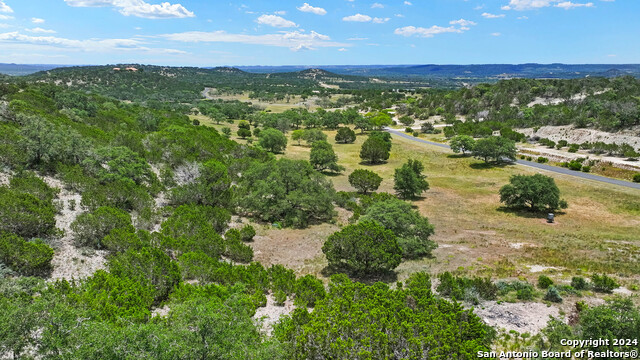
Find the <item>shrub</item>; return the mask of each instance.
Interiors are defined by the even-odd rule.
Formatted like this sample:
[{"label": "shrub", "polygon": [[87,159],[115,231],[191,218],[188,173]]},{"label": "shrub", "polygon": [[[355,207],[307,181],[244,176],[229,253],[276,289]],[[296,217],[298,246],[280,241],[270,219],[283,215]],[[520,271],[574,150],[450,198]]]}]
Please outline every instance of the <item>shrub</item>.
[{"label": "shrub", "polygon": [[310,312],[305,309],[298,309],[274,328],[274,336],[280,341],[291,344],[287,357],[294,359],[348,359],[352,358],[379,359],[395,358],[418,359],[426,358],[425,349],[432,355],[436,354],[443,359],[472,359],[478,351],[489,351],[487,328],[478,317],[469,310],[427,293],[424,282],[412,282],[414,286],[392,289],[380,282],[369,286],[362,283],[350,281],[344,274],[332,276],[327,297]]},{"label": "shrub", "polygon": [[415,137],[419,137],[420,133],[416,131],[415,131],[411,134]]},{"label": "shrub", "polygon": [[573,161],[568,162],[567,166],[570,170],[579,171],[582,169],[582,163],[576,160],[571,160]]},{"label": "shrub", "polygon": [[420,213],[412,208],[411,204],[398,199],[390,199],[388,200],[375,202],[366,209],[361,220],[364,221],[375,221],[394,233],[397,237],[398,243],[403,251],[403,257],[409,259],[413,259],[432,255],[430,254],[438,245],[428,238],[434,234],[434,227],[429,222],[427,218],[420,215]]},{"label": "shrub", "polygon": [[235,229],[230,229],[225,235],[225,250],[224,255],[229,258],[235,261],[244,263],[248,263],[252,261],[254,256],[253,249],[249,246],[245,245],[241,240],[241,232]]},{"label": "shrub", "polygon": [[572,153],[576,153],[579,150],[580,146],[579,144],[571,144],[570,143],[568,152]]},{"label": "shrub", "polygon": [[74,235],[74,241],[79,246],[89,246],[98,249],[103,247],[102,241],[113,229],[122,229],[131,226],[131,218],[129,214],[122,210],[109,207],[101,207],[93,212],[80,214],[71,225]]},{"label": "shrub", "polygon": [[378,223],[370,221],[363,221],[355,225],[350,225],[329,236],[322,249],[328,260],[330,267],[340,269],[358,275],[369,275],[393,270],[400,264],[402,256],[402,250],[398,244],[395,234]]},{"label": "shrub", "polygon": [[160,249],[148,247],[138,249],[131,249],[110,259],[108,264],[111,274],[120,277],[125,277],[131,279],[136,279],[142,283],[149,283],[152,287],[154,295],[154,300],[156,304],[168,298],[173,289],[181,283],[180,269],[176,263]]},{"label": "shrub", "polygon": [[588,284],[586,280],[584,278],[580,277],[573,277],[571,282],[571,286],[577,290],[585,290],[588,288]]},{"label": "shrub", "polygon": [[326,297],[326,292],[323,283],[313,275],[307,275],[297,279],[295,287],[295,298],[294,302],[296,306],[310,307],[314,307],[316,303]]},{"label": "shrub", "polygon": [[547,292],[544,297],[544,300],[553,302],[560,303],[564,300],[563,299],[560,295],[556,287],[554,286],[549,286]]},{"label": "shrub", "polygon": [[0,185],[0,231],[4,231],[16,234],[25,238],[42,237],[54,234],[56,233],[55,220],[56,209],[51,201],[44,201],[33,195],[10,189]]},{"label": "shrub", "polygon": [[287,298],[287,294],[283,291],[282,290],[278,290],[274,292],[273,297],[274,295],[275,304],[278,306],[284,306],[285,303]]},{"label": "shrub", "polygon": [[135,228],[129,225],[129,227],[113,229],[109,234],[102,239],[102,244],[104,248],[114,253],[119,253],[124,252],[130,249],[140,249],[146,244],[135,232]]},{"label": "shrub", "polygon": [[479,300],[478,297],[487,300],[495,300],[498,292],[498,287],[487,278],[477,278],[457,277],[448,272],[446,272],[439,275],[439,284],[436,290],[437,290],[440,295],[466,301],[477,304]]},{"label": "shrub", "polygon": [[226,210],[204,206],[190,205],[183,205],[176,209],[172,215],[162,224],[161,229],[162,237],[159,241],[166,249],[170,249],[178,252],[178,254],[189,252],[201,251],[214,259],[218,259],[225,250],[225,245],[223,240],[218,233],[223,231],[226,227],[231,215]]},{"label": "shrub", "polygon": [[634,174],[633,179],[634,182],[640,183],[640,173],[636,173],[638,174]]},{"label": "shrub", "polygon": [[588,166],[586,165],[582,167],[581,171],[587,173],[591,171],[591,166]]},{"label": "shrub", "polygon": [[98,270],[94,275],[87,280],[83,287],[84,291],[79,298],[91,308],[97,311],[100,317],[104,320],[114,322],[119,321],[134,321],[139,322],[147,320],[150,315],[150,308],[153,303],[153,289],[150,284],[144,282],[140,282],[139,279],[131,279],[124,277],[119,277],[102,270]]},{"label": "shrub", "polygon": [[35,173],[27,171],[19,172],[11,178],[9,184],[12,190],[22,193],[30,194],[42,201],[49,204],[59,193],[59,189],[49,187],[45,182],[35,175]]},{"label": "shrub", "polygon": [[244,242],[252,242],[254,237],[256,234],[256,232],[253,226],[249,225],[245,225],[240,231],[240,239]]},{"label": "shrub", "polygon": [[362,169],[357,169],[350,174],[348,178],[350,184],[359,192],[363,194],[366,194],[373,191],[376,191],[379,187],[382,181],[381,177],[375,173],[371,171]]},{"label": "shrub", "polygon": [[4,232],[0,232],[0,262],[5,264],[14,271],[25,276],[42,276],[47,274],[51,269],[51,263],[54,252],[52,248],[38,240],[30,242],[26,241],[17,235]]},{"label": "shrub", "polygon": [[538,287],[542,289],[546,289],[553,285],[553,282],[548,276],[544,275],[540,275],[538,278]]},{"label": "shrub", "polygon": [[281,265],[277,264],[271,266],[267,271],[269,278],[271,288],[274,293],[281,292],[285,294],[285,297],[294,293],[296,289],[296,276],[292,269],[288,269]]},{"label": "shrub", "polygon": [[522,300],[532,300],[534,296],[534,293],[532,287],[524,287],[526,288],[518,289],[516,295],[517,299]]},{"label": "shrub", "polygon": [[413,129],[410,127],[406,127],[405,130],[406,133],[413,133]]},{"label": "shrub", "polygon": [[545,157],[538,157],[537,160],[538,163],[545,163],[549,162],[549,159]]},{"label": "shrub", "polygon": [[616,281],[605,274],[601,275],[593,274],[591,278],[592,283],[594,291],[598,292],[607,293],[612,293],[614,289],[618,288],[619,284]]}]

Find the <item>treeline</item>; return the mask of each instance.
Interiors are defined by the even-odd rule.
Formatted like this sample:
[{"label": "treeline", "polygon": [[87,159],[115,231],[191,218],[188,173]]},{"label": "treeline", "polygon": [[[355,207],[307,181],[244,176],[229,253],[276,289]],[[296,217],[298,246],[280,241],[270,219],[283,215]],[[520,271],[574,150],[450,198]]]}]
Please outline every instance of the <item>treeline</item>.
[{"label": "treeline", "polygon": [[[640,114],[640,80],[629,76],[609,79],[603,78],[591,78],[567,80],[545,80],[523,79],[504,80],[494,84],[482,84],[454,91],[432,90],[419,90],[420,96],[410,97],[400,102],[397,107],[399,114],[424,119],[434,115],[440,115],[447,117],[458,115],[466,117],[468,121],[489,121],[498,122],[513,128],[519,128],[552,125],[574,125],[581,128],[588,127],[611,131],[629,128],[639,124]],[[537,99],[543,99],[536,104]]]}]

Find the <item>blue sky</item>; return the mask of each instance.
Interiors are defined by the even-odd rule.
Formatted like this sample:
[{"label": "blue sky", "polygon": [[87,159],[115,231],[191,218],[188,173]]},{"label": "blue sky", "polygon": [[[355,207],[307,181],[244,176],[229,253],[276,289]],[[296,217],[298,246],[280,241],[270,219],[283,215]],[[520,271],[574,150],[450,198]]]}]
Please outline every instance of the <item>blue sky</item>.
[{"label": "blue sky", "polygon": [[640,0],[346,0],[254,1],[230,2],[210,0],[61,0],[0,0],[0,62],[47,64],[98,64],[131,63],[208,66],[233,65],[457,64],[551,62],[576,63],[640,63],[640,23],[636,20],[640,11]]}]

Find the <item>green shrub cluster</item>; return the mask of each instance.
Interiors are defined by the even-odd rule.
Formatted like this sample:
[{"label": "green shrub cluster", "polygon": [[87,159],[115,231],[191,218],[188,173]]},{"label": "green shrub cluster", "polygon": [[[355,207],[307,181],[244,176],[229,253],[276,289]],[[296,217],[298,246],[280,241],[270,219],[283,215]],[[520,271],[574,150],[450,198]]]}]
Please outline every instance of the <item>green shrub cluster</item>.
[{"label": "green shrub cluster", "polygon": [[45,276],[51,269],[51,262],[53,258],[54,251],[51,247],[38,240],[31,241],[27,241],[17,235],[4,232],[0,232],[0,261],[5,264],[16,273],[27,276]]},{"label": "green shrub cluster", "polygon": [[462,300],[476,304],[479,303],[479,299],[488,300],[494,300],[497,298],[498,288],[489,278],[485,278],[473,277],[475,278],[459,277],[455,276],[448,272],[438,275],[439,282],[437,290],[440,295],[452,298],[458,300]]}]

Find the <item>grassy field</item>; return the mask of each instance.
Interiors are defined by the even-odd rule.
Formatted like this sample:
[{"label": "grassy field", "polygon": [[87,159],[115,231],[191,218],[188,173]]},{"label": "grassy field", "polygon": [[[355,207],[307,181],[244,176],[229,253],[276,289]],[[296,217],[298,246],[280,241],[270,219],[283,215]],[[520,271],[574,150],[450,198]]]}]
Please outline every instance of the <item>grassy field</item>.
[{"label": "grassy field", "polygon": [[[514,212],[502,208],[497,191],[515,174],[532,174],[544,171],[522,166],[486,167],[479,160],[457,156],[444,149],[414,142],[394,136],[391,157],[386,164],[371,166],[360,163],[359,149],[366,136],[359,135],[355,144],[334,144],[335,132],[326,131],[346,171],[342,174],[331,177],[337,191],[353,191],[348,182],[347,176],[358,167],[374,171],[384,178],[380,191],[393,192],[393,172],[410,158],[422,160],[431,188],[413,205],[436,226],[434,239],[439,245],[434,258],[403,262],[397,270],[400,281],[415,271],[427,270],[433,273],[450,271],[496,277],[520,277],[534,280],[541,272],[554,273],[556,278],[570,280],[571,275],[604,272],[616,275],[627,285],[638,284],[640,269],[640,191],[549,173],[554,177],[570,207],[563,213],[557,214],[556,224],[547,224],[544,218],[524,212]],[[320,274],[326,263],[320,249],[325,238],[349,217],[344,212],[336,225],[329,224],[302,230],[276,230],[264,228],[258,246],[257,259],[265,262],[287,263],[303,273]],[[290,141],[284,157],[295,159],[308,159],[310,148]]]},{"label": "grassy field", "polygon": [[[234,95],[218,94],[211,94],[212,98],[227,101],[234,101],[249,102],[267,111],[275,113],[281,113],[288,110],[299,108],[306,108],[310,111],[316,110],[319,106],[317,103],[319,99],[317,96],[313,96],[304,101],[300,96],[291,96],[288,101],[285,100],[277,102],[266,102],[255,99],[250,99],[248,92]],[[329,100],[334,101],[340,97],[345,97],[351,95],[330,95]]]}]

